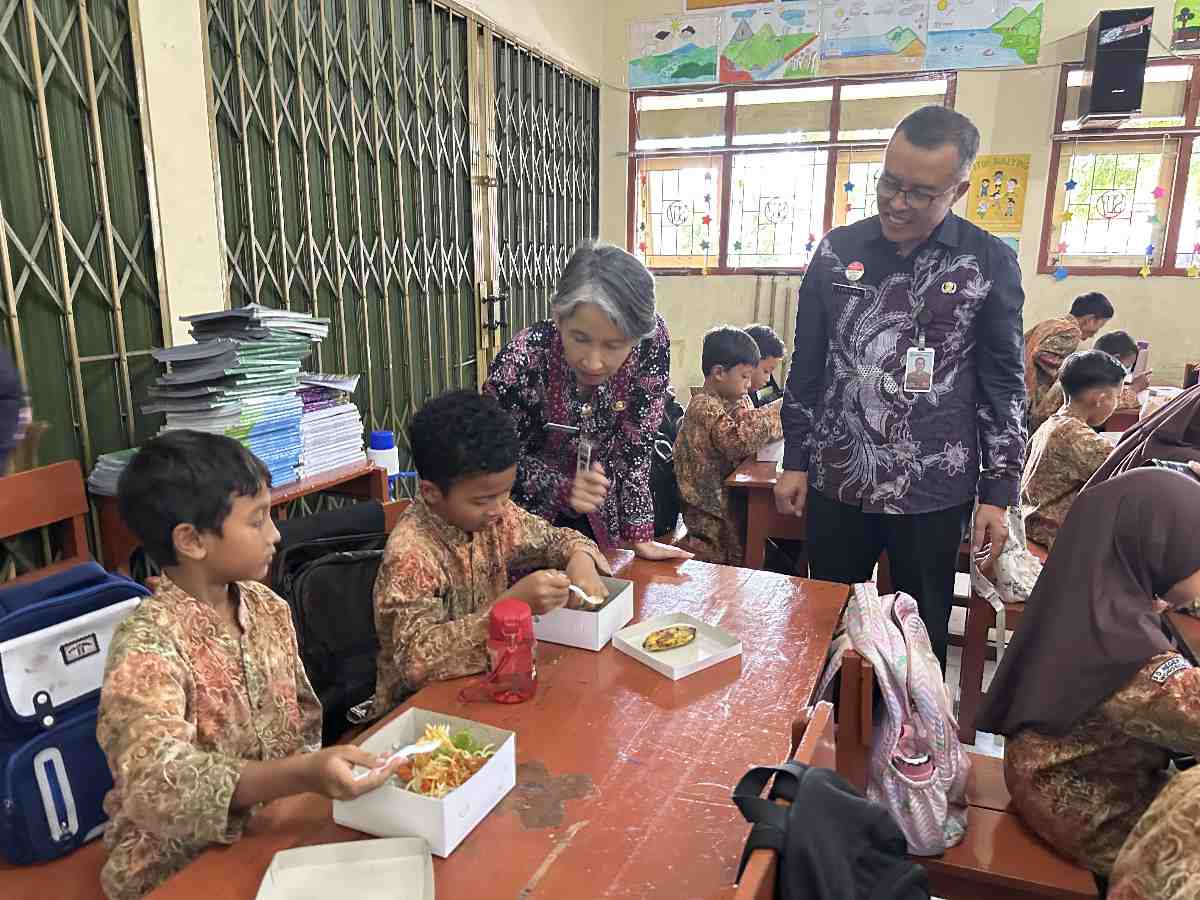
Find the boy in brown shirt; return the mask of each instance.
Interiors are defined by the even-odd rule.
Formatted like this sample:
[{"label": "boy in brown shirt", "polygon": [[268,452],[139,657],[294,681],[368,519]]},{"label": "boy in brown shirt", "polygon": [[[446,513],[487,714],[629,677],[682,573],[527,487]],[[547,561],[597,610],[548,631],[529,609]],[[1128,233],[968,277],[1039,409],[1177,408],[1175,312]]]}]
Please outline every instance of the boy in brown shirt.
[{"label": "boy in brown shirt", "polygon": [[[1128,373],[1132,372],[1138,356],[1138,345],[1126,331],[1118,330],[1102,334],[1096,340],[1094,349],[1105,352],[1117,359]],[[1057,380],[1038,405],[1030,410],[1030,434],[1034,434],[1041,424],[1064,405],[1065,399],[1061,382]],[[1139,410],[1141,405],[1138,395],[1149,387],[1153,370],[1145,370],[1122,387],[1116,411]]]},{"label": "boy in brown shirt", "polygon": [[760,357],[758,346],[746,331],[728,326],[717,326],[705,335],[701,365],[705,376],[704,391],[692,398],[682,421],[674,450],[674,463],[688,536],[679,544],[694,553],[697,559],[718,564],[741,565],[743,560],[742,525],[731,504],[725,480],[743,460],[771,442],[781,440],[780,399],[755,410],[747,394]]},{"label": "boy in brown shirt", "polygon": [[1028,540],[1050,549],[1078,493],[1110,454],[1112,446],[1093,429],[1108,419],[1116,409],[1126,372],[1121,363],[1102,350],[1073,352],[1064,362],[1059,374],[1066,400],[1065,406],[1045,421],[1033,436],[1022,480],[1022,504]]}]

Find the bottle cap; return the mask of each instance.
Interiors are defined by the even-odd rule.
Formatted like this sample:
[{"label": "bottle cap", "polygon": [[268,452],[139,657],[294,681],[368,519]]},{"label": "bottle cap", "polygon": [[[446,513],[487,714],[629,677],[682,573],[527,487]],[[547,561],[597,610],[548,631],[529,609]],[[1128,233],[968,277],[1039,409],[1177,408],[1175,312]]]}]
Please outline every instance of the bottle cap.
[{"label": "bottle cap", "polygon": [[392,431],[372,431],[369,444],[371,450],[386,450],[395,448],[395,440]]}]

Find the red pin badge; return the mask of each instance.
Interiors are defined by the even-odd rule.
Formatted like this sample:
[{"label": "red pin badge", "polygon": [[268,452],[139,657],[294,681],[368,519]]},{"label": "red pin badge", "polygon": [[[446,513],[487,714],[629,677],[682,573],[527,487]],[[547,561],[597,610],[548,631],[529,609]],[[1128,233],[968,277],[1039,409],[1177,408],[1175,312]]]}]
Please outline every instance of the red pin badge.
[{"label": "red pin badge", "polygon": [[846,266],[846,276],[849,281],[856,282],[860,280],[863,276],[865,271],[863,263],[859,261],[854,261]]}]

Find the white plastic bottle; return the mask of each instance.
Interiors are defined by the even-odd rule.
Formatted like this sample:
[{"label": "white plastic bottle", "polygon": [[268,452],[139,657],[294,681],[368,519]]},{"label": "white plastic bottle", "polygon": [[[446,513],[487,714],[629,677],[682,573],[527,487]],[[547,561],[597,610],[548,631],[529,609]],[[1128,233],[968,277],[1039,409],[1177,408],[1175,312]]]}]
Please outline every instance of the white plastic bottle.
[{"label": "white plastic bottle", "polygon": [[389,499],[394,500],[398,498],[398,481],[400,476],[399,457],[395,442],[394,434],[389,431],[372,431],[367,456],[374,464],[387,472]]}]

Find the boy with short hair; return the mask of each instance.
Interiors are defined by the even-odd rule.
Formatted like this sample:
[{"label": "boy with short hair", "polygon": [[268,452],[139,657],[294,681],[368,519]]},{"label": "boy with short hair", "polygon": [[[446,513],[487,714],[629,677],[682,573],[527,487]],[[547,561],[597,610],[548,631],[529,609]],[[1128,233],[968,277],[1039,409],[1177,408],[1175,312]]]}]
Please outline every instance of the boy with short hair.
[{"label": "boy with short hair", "polygon": [[742,565],[744,554],[740,517],[732,506],[725,480],[743,460],[771,442],[782,439],[779,400],[757,409],[752,407],[746,394],[760,359],[759,347],[746,331],[729,326],[718,326],[705,334],[701,364],[705,378],[704,391],[693,396],[684,415],[674,449],[674,462],[687,533],[681,544],[702,561],[730,565]]},{"label": "boy with short hair", "polygon": [[764,324],[754,324],[745,329],[758,347],[761,360],[752,373],[749,396],[756,409],[783,397],[783,391],[774,377],[774,373],[782,362],[785,351],[784,344],[773,328]]},{"label": "boy with short hair", "polygon": [[1023,477],[1021,498],[1028,540],[1050,549],[1078,493],[1111,453],[1113,447],[1093,429],[1111,416],[1116,407],[1126,372],[1122,364],[1102,350],[1077,351],[1067,358],[1059,372],[1066,398],[1066,405],[1046,421],[1033,436]]},{"label": "boy with short hair", "polygon": [[97,736],[115,779],[103,805],[110,818],[104,838],[109,854],[100,882],[109,900],[130,900],[144,896],[210,846],[235,842],[256,806],[293,793],[314,792],[345,800],[381,786],[394,772],[394,763],[355,780],[353,766],[379,767],[380,759],[356,747],[341,746],[319,751],[322,712],[300,661],[290,610],[285,602],[257,580],[266,577],[279,535],[270,517],[270,476],[265,466],[238,442],[219,435],[174,430],[147,443],[123,472],[117,493],[122,517],[163,572],[155,591],[117,629],[108,656],[98,715]]},{"label": "boy with short hair", "polygon": [[[1096,340],[1094,349],[1105,352],[1117,359],[1129,374],[1137,361],[1138,347],[1133,338],[1124,330],[1116,330],[1099,336]],[[1049,392],[1036,408],[1030,410],[1030,434],[1035,433],[1042,423],[1062,407],[1065,402],[1064,392],[1060,381],[1056,380]],[[1147,370],[1122,387],[1116,411],[1139,410],[1141,405],[1138,395],[1149,387],[1153,370]]]},{"label": "boy with short hair", "polygon": [[[490,397],[471,391],[454,391],[431,400],[413,418],[409,428],[410,447],[419,479],[419,496],[403,514],[389,537],[374,592],[375,622],[380,646],[373,714],[382,715],[427,682],[475,674],[488,669],[487,642],[489,613],[495,601],[508,596],[525,601],[536,615],[567,605],[577,609],[581,601],[568,590],[572,582],[591,596],[607,596],[599,573],[611,574],[609,564],[595,543],[572,529],[556,527],[516,505],[510,498],[521,448],[512,418]],[[539,569],[510,585],[510,572],[526,572]]]}]

